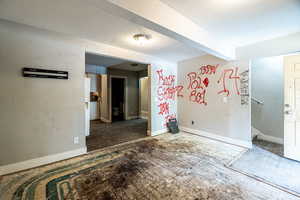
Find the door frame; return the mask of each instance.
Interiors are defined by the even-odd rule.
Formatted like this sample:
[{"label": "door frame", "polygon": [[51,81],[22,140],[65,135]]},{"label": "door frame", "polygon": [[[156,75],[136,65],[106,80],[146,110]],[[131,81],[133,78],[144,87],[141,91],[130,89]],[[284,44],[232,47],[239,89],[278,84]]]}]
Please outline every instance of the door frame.
[{"label": "door frame", "polygon": [[109,119],[111,123],[112,121],[112,80],[113,78],[117,78],[124,79],[124,101],[125,99],[124,106],[124,110],[125,110],[124,114],[125,120],[128,120],[128,88],[128,77],[126,76],[113,75],[109,75],[109,107]]}]

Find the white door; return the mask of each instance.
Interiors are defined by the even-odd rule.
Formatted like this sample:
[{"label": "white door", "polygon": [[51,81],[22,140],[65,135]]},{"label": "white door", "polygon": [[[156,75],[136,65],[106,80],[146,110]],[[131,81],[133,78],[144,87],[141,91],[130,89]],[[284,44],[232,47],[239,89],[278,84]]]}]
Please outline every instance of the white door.
[{"label": "white door", "polygon": [[284,58],[284,70],[285,74],[284,87],[284,156],[288,158],[300,161],[300,55],[293,56],[288,56]]}]

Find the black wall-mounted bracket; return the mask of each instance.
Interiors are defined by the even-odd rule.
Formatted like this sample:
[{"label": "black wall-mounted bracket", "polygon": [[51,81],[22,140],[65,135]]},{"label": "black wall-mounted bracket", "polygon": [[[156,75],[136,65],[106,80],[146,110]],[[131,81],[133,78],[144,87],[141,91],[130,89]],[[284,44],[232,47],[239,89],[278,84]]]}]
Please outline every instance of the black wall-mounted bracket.
[{"label": "black wall-mounted bracket", "polygon": [[68,72],[66,71],[50,70],[34,68],[30,68],[25,67],[22,71],[23,73],[23,77],[41,78],[45,78],[60,79],[68,79]]}]

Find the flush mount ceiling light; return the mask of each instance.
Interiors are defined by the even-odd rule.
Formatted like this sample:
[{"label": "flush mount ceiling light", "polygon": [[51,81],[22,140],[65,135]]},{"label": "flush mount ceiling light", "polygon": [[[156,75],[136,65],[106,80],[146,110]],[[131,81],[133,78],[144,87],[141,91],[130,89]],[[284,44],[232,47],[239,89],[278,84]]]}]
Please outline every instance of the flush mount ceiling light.
[{"label": "flush mount ceiling light", "polygon": [[144,44],[148,43],[151,38],[151,35],[143,34],[135,34],[133,37],[133,39],[139,43],[140,45],[144,45]]}]

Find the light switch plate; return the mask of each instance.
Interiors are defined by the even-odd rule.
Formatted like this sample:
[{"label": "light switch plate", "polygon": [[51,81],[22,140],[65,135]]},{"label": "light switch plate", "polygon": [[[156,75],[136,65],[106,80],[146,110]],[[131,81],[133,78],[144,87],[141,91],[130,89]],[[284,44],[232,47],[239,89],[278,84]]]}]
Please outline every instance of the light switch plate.
[{"label": "light switch plate", "polygon": [[228,101],[227,97],[223,97],[223,102],[225,103],[229,102]]}]

